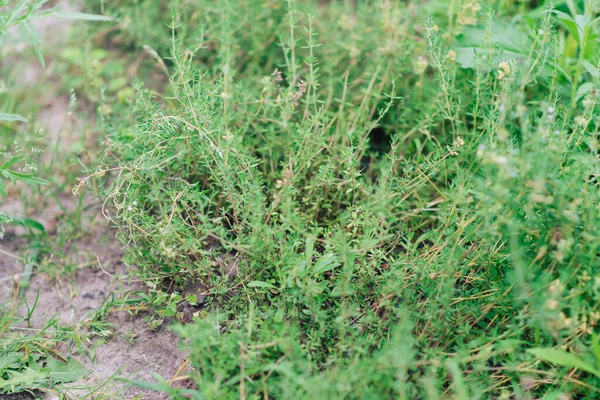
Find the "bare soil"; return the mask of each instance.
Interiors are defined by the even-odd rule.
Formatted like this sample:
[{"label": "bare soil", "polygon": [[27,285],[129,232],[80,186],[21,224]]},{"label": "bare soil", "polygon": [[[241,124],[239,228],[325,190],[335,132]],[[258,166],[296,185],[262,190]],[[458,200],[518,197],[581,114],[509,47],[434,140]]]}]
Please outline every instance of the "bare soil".
[{"label": "bare soil", "polygon": [[[82,326],[105,301],[145,289],[139,283],[131,282],[124,277],[125,269],[121,262],[122,254],[110,230],[98,223],[89,234],[71,245],[82,263],[91,265],[76,271],[72,278],[63,277],[51,278],[45,273],[37,273],[32,276],[31,283],[26,292],[26,302],[31,306],[37,296],[37,305],[27,329],[42,329],[51,317],[57,316],[60,326],[69,327]],[[153,373],[157,373],[169,380],[186,360],[186,354],[180,351],[176,335],[164,327],[156,331],[150,330],[143,318],[144,314],[115,310],[109,313],[107,320],[112,326],[108,328],[106,341],[101,344],[96,341],[87,345],[95,351],[94,361],[88,354],[82,353],[75,357],[87,368],[93,371],[84,382],[76,382],[77,387],[96,387],[106,384],[106,393],[118,393],[128,399],[140,395],[142,399],[155,400],[169,398],[164,394],[148,392],[135,387],[128,387],[114,378],[123,377],[139,380],[154,381]],[[13,292],[13,278],[22,272],[23,265],[9,256],[0,255],[0,302],[9,301]],[[19,255],[19,248],[25,248],[27,243],[8,231],[8,239],[0,243],[1,249]],[[83,391],[73,389],[74,393],[81,399],[85,396]],[[24,304],[18,311],[23,315],[27,312]]]}]

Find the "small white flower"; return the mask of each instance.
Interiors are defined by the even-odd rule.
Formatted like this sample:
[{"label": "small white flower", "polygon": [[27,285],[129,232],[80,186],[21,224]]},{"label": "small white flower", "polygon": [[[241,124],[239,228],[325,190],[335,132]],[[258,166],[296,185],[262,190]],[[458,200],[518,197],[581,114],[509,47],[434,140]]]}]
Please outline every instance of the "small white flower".
[{"label": "small white flower", "polygon": [[127,210],[130,211],[132,211],[132,207],[130,206],[128,206]]},{"label": "small white flower", "polygon": [[504,112],[506,109],[505,105],[501,103],[501,104],[498,105],[498,109],[500,112]]},{"label": "small white flower", "polygon": [[132,205],[133,203],[133,206],[136,206],[137,205],[137,201],[133,201]]},{"label": "small white flower", "polygon": [[544,35],[544,31],[543,29],[539,29],[538,31],[538,35],[540,35],[540,36]]},{"label": "small white flower", "polygon": [[547,110],[548,114],[553,114],[555,110],[554,107],[550,106],[549,106]]},{"label": "small white flower", "polygon": [[587,119],[583,116],[580,115],[580,116],[575,117],[575,122],[579,125],[581,126],[585,126],[587,123]]}]

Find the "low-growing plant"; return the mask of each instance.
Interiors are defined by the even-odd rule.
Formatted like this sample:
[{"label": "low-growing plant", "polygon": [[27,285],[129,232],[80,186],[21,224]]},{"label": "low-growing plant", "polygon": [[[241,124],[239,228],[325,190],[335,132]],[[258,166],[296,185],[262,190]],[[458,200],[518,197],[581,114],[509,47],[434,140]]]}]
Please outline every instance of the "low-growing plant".
[{"label": "low-growing plant", "polygon": [[12,303],[0,305],[1,316],[0,321],[0,345],[2,349],[0,353],[0,394],[26,392],[32,393],[36,391],[51,389],[58,384],[76,381],[88,375],[91,371],[84,368],[79,362],[72,358],[63,356],[56,348],[58,343],[70,340],[74,335],[69,331],[63,331],[55,318],[51,319],[43,329],[35,330],[35,334],[24,334],[29,328],[22,323],[29,320],[36,307],[37,301],[28,309],[25,317],[20,317],[16,315],[17,298],[15,289],[15,297]]},{"label": "low-growing plant", "polygon": [[153,289],[147,300],[159,307],[160,314],[188,322],[180,308],[188,303],[207,312],[193,314],[193,322],[176,326],[190,355],[196,389],[179,392],[165,382],[148,386],[198,398],[523,398],[600,397],[600,381],[588,349],[596,348],[600,278],[596,269],[600,248],[598,180],[597,57],[587,52],[596,35],[597,3],[588,1],[579,15],[576,2],[566,1],[574,20],[584,20],[577,52],[565,62],[561,44],[575,34],[556,3],[548,2],[521,19],[527,10],[513,7],[513,2],[453,1],[449,13],[423,18],[436,4],[393,2],[302,2],[313,7],[304,11],[296,1],[203,1],[192,16],[204,20],[195,31],[178,18],[191,4],[172,12],[168,98],[137,85],[133,125],[115,122],[107,134],[104,164],[80,184],[107,182],[104,213],[117,228],[133,273]]}]

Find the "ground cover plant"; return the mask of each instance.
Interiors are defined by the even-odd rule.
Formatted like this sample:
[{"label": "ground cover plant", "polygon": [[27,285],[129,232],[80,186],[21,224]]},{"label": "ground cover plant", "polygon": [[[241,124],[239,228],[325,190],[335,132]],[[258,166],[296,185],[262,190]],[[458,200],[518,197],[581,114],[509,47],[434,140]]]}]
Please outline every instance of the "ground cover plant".
[{"label": "ground cover plant", "polygon": [[[156,382],[134,381],[139,387],[167,393],[172,398],[236,398],[577,399],[600,398],[600,320],[598,139],[599,53],[598,0],[538,1],[346,1],[278,0],[128,1],[85,1],[85,12],[110,17],[112,23],[86,27],[87,47],[63,49],[65,83],[96,107],[99,152],[79,160],[80,179],[72,184],[76,195],[93,192],[103,201],[102,212],[122,245],[129,274],[147,288],[136,300],[149,329],[173,328],[189,356],[173,378],[157,376]],[[108,311],[100,310],[89,325],[100,324]],[[137,71],[130,84],[125,71]]]},{"label": "ground cover plant", "polygon": [[[248,2],[207,1],[174,9],[170,25],[149,42],[168,69],[169,89],[164,97],[137,86],[132,125],[124,124],[108,132],[105,162],[90,178],[110,177],[105,210],[126,250],[126,259],[148,286],[159,316],[187,320],[176,328],[190,353],[196,398],[389,398],[455,398],[598,397],[598,275],[597,92],[596,2],[440,2],[408,3],[390,2]],[[134,45],[145,45],[145,30],[132,24],[121,33]],[[185,303],[204,306],[191,322],[178,310]],[[130,12],[158,13],[163,3],[151,2]]]}]

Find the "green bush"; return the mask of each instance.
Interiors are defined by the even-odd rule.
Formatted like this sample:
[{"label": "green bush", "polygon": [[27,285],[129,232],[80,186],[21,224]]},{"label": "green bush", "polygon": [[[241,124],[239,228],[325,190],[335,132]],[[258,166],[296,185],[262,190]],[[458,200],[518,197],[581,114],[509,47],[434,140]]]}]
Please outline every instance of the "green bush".
[{"label": "green bush", "polygon": [[[600,276],[597,271],[600,240],[598,194],[597,132],[598,62],[587,47],[597,44],[594,3],[545,4],[530,10],[508,1],[482,8],[477,2],[405,2],[335,2],[328,4],[286,2],[246,0],[192,2],[172,12],[171,28],[146,37],[161,55],[169,54],[170,84],[165,98],[138,85],[133,126],[115,123],[107,138],[105,163],[93,177],[109,177],[105,211],[126,248],[126,260],[151,288],[159,316],[182,318],[181,305],[204,302],[206,313],[195,313],[194,322],[176,327],[191,354],[197,398],[525,398],[529,396],[600,398],[600,352],[593,336],[599,319]],[[123,31],[132,38],[143,37],[150,24],[143,28],[127,25]],[[167,3],[152,1],[134,7],[156,13]],[[152,17],[156,27],[164,14]]]}]

